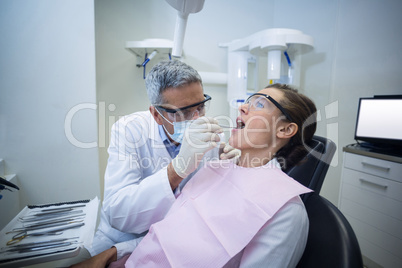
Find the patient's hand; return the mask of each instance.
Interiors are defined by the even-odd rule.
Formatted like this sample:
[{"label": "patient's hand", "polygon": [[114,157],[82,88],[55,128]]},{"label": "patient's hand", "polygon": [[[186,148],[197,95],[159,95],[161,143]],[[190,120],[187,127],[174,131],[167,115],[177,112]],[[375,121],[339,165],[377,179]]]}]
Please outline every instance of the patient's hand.
[{"label": "patient's hand", "polygon": [[106,250],[97,255],[94,256],[89,259],[79,263],[70,266],[70,268],[94,268],[105,267],[112,262],[117,260],[117,249],[114,247],[111,248]]}]

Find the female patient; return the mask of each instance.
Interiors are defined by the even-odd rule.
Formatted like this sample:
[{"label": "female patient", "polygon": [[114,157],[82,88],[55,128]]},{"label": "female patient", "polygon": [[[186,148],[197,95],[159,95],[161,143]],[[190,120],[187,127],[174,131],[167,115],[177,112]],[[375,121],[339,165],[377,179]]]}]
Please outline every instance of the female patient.
[{"label": "female patient", "polygon": [[316,128],[316,107],[310,99],[285,85],[275,84],[268,87],[251,96],[240,108],[240,115],[237,119],[237,128],[233,130],[229,142],[232,146],[241,150],[241,157],[235,162],[227,160],[208,163],[184,188],[164,220],[154,224],[127,261],[125,267],[295,267],[304,251],[308,232],[308,220],[306,212],[299,195],[310,191],[286,175],[281,169],[294,165],[301,161],[306,153],[304,144],[312,138]]}]

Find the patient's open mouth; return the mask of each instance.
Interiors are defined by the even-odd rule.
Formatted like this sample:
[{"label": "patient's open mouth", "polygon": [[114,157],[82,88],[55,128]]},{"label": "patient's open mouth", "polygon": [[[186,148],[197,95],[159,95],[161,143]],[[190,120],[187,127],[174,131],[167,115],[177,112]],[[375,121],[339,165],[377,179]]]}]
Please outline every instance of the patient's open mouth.
[{"label": "patient's open mouth", "polygon": [[237,123],[236,128],[239,129],[243,129],[245,126],[245,124],[239,117],[236,122]]}]

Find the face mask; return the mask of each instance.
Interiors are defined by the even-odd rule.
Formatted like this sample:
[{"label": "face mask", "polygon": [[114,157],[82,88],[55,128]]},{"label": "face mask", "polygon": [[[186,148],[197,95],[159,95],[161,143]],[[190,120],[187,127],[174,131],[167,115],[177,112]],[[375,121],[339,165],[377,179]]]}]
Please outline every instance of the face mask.
[{"label": "face mask", "polygon": [[186,129],[194,120],[185,120],[187,121],[173,122],[174,132],[173,134],[170,134],[166,129],[164,125],[163,127],[168,135],[169,135],[171,139],[178,143],[182,143],[184,135],[184,133]]},{"label": "face mask", "polygon": [[173,140],[178,143],[182,143],[185,131],[188,127],[194,120],[186,120],[178,122],[173,122],[173,123],[168,120],[156,109],[159,114],[169,123],[173,125],[174,129],[174,133],[172,134],[170,134],[167,130],[164,125],[162,125],[169,137]]}]

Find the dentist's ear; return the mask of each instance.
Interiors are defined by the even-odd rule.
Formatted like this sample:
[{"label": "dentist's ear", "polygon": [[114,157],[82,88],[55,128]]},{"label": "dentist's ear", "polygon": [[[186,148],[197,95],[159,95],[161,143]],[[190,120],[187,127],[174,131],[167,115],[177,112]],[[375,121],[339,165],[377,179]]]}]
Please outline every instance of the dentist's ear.
[{"label": "dentist's ear", "polygon": [[161,115],[160,115],[154,106],[150,106],[149,109],[149,110],[155,121],[156,121],[158,125],[162,125],[163,122],[162,119]]},{"label": "dentist's ear", "polygon": [[283,125],[278,129],[277,134],[278,137],[284,139],[289,139],[294,136],[297,132],[298,131],[298,127],[296,123],[287,123]]}]

